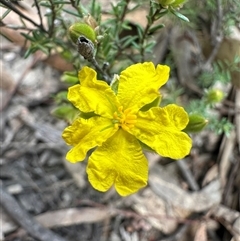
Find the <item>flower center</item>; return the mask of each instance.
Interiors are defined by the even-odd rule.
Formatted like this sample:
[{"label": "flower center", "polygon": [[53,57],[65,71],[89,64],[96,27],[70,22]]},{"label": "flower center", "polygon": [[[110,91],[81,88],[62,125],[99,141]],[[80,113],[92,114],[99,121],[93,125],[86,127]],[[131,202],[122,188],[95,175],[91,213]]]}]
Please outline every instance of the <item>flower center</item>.
[{"label": "flower center", "polygon": [[118,111],[114,112],[113,117],[113,122],[115,126],[115,128],[121,127],[126,131],[127,131],[131,128],[135,126],[134,125],[137,121],[137,117],[134,113],[133,115],[133,110],[129,108],[123,111],[123,106],[120,106],[118,109]]}]

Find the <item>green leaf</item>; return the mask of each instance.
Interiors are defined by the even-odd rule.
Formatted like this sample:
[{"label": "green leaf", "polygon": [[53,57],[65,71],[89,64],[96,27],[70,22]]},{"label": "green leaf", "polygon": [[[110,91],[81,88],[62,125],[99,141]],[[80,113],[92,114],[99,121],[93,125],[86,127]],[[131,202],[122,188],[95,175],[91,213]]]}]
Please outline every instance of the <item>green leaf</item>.
[{"label": "green leaf", "polygon": [[202,115],[198,114],[190,114],[189,117],[189,122],[185,129],[183,131],[187,133],[197,133],[203,130],[208,123],[208,120],[203,117]]},{"label": "green leaf", "polygon": [[138,39],[138,36],[128,36],[124,37],[122,40],[121,38],[121,42],[123,42],[123,44],[121,44],[122,49],[126,49],[125,48],[130,46],[131,43],[137,39]]},{"label": "green leaf", "polygon": [[49,55],[49,53],[50,53],[48,49],[43,46],[39,44],[37,44],[36,47],[40,50],[47,55]]},{"label": "green leaf", "polygon": [[154,46],[156,45],[156,41],[152,41],[150,42],[144,46],[145,52],[152,53],[153,51]]},{"label": "green leaf", "polygon": [[48,2],[40,2],[39,4],[44,7],[51,8],[51,4]]},{"label": "green leaf", "polygon": [[78,81],[78,77],[76,72],[68,72],[66,71],[61,77],[61,81],[65,82],[65,83],[73,85],[77,83]]},{"label": "green leaf", "polygon": [[53,2],[55,3],[53,4],[66,4],[64,5],[68,4],[71,4],[70,1],[61,1],[57,0]]},{"label": "green leaf", "polygon": [[24,37],[32,42],[35,42],[35,39],[31,36],[29,36],[29,34],[22,33],[20,34],[24,36]]},{"label": "green leaf", "polygon": [[148,32],[150,33],[148,34],[153,34],[154,33],[158,30],[163,28],[166,26],[164,24],[160,24],[155,26],[154,26],[151,28],[150,28]]},{"label": "green leaf", "polygon": [[72,123],[79,115],[79,110],[75,108],[75,107],[70,104],[64,104],[55,108],[51,113],[55,116],[61,119],[63,119],[70,123]]},{"label": "green leaf", "polygon": [[142,26],[141,26],[138,24],[136,24],[136,26],[139,38],[142,39],[143,37],[144,30],[143,30]]},{"label": "green leaf", "polygon": [[171,14],[172,13],[177,17],[186,22],[190,22],[188,18],[175,10],[176,9],[170,9]]},{"label": "green leaf", "polygon": [[63,11],[74,16],[79,17],[79,13],[75,12],[62,8],[62,12]]},{"label": "green leaf", "polygon": [[86,112],[81,112],[80,115],[80,117],[84,119],[88,119],[95,116],[99,116],[93,112],[88,112],[84,113]]},{"label": "green leaf", "polygon": [[146,16],[148,21],[148,24],[150,24],[150,26],[153,22],[151,17],[150,16]]},{"label": "green leaf", "polygon": [[33,52],[34,54],[34,50],[32,48],[28,48],[24,55],[24,57],[25,59],[29,57]]},{"label": "green leaf", "polygon": [[158,20],[159,19],[168,13],[168,12],[167,8],[166,10],[162,11],[157,14],[156,15],[154,18],[154,20]]},{"label": "green leaf", "polygon": [[2,20],[12,11],[9,9],[7,9],[1,17],[1,21]]},{"label": "green leaf", "polygon": [[35,38],[35,41],[37,41],[41,39],[42,38],[41,35],[40,35],[38,30],[35,31],[35,29],[32,33],[34,38]]},{"label": "green leaf", "polygon": [[115,75],[113,80],[112,80],[110,84],[111,88],[114,92],[116,95],[118,93],[119,79],[120,78],[116,75]]},{"label": "green leaf", "polygon": [[58,93],[57,93],[54,98],[55,102],[58,104],[62,103],[63,102],[68,102],[67,96],[68,92],[69,91],[62,91]]}]

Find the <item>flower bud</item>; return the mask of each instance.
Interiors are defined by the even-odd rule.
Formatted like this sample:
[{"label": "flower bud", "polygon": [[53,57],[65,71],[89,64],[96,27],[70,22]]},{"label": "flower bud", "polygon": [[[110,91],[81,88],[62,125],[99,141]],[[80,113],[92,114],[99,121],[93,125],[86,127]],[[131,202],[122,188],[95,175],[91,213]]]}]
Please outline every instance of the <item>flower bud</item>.
[{"label": "flower bud", "polygon": [[92,41],[92,43],[95,43],[96,41],[96,34],[93,28],[89,25],[85,23],[76,23],[72,25],[69,28],[68,32],[71,39],[76,45],[80,36],[83,36],[88,39]]},{"label": "flower bud", "polygon": [[224,94],[221,90],[213,89],[211,90],[209,90],[206,94],[205,99],[206,97],[206,102],[209,104],[215,104],[219,102],[224,98]]},{"label": "flower bud", "polygon": [[176,7],[181,7],[181,5],[187,0],[159,0],[159,4],[162,6],[167,8],[167,7],[171,6],[175,8]]},{"label": "flower bud", "polygon": [[202,116],[198,114],[193,114],[189,115],[189,122],[185,129],[182,131],[189,133],[195,133],[199,132],[207,125],[208,121],[207,119],[206,119]]},{"label": "flower bud", "polygon": [[79,81],[77,75],[77,74],[74,70],[73,72],[65,71],[61,77],[61,81],[66,82],[64,83],[70,84],[72,85],[77,83]]},{"label": "flower bud", "polygon": [[96,30],[98,27],[97,21],[89,14],[88,15],[84,17],[84,22],[88,25],[93,29]]}]

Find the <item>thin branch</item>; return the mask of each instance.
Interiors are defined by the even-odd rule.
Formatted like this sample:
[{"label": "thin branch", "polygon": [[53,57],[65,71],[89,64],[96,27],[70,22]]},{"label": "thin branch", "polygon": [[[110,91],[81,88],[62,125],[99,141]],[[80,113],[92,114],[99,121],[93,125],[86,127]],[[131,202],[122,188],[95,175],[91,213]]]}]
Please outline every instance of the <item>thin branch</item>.
[{"label": "thin branch", "polygon": [[0,0],[0,4],[1,3],[10,9],[14,12],[16,13],[21,17],[28,21],[41,30],[46,33],[47,33],[47,32],[42,25],[40,25],[35,22],[31,19],[21,12],[16,8],[15,7],[12,3],[4,0]]},{"label": "thin branch", "polygon": [[40,8],[37,0],[34,0],[36,8],[37,8],[38,13],[40,21],[40,24],[43,28],[43,22],[42,18],[41,9]]},{"label": "thin branch", "polygon": [[78,17],[83,17],[84,14],[83,13],[79,7],[75,5],[77,4],[74,4],[77,2],[74,0],[70,0],[72,7],[75,8],[80,16]]},{"label": "thin branch", "polygon": [[49,29],[49,36],[52,37],[54,30],[54,24],[56,17],[55,7],[53,1],[51,0],[49,0],[51,5],[51,13],[52,11],[51,20],[51,25]]},{"label": "thin branch", "polygon": [[212,44],[213,48],[211,53],[206,62],[203,68],[204,69],[209,69],[217,54],[223,39],[222,26],[223,13],[222,4],[222,0],[216,0],[217,9],[216,20],[215,26],[212,26],[211,33]]},{"label": "thin branch", "polygon": [[39,224],[36,220],[27,213],[20,207],[18,203],[5,189],[2,184],[1,182],[0,184],[0,203],[4,209],[11,217],[13,219],[22,227],[33,237],[41,241],[66,241],[65,239],[55,234],[55,233]]},{"label": "thin branch", "polygon": [[0,27],[4,27],[15,30],[26,30],[31,31],[36,30],[32,28],[28,28],[24,26],[18,26],[14,25],[6,24],[2,21],[0,21]]},{"label": "thin branch", "polygon": [[126,3],[124,7],[121,15],[119,19],[119,22],[122,23],[124,19],[128,9],[128,5],[130,2],[130,0],[126,0]]},{"label": "thin branch", "polygon": [[186,180],[190,187],[193,191],[199,191],[200,189],[198,184],[193,176],[191,172],[187,166],[184,159],[183,159],[176,161],[176,163],[182,174]]},{"label": "thin branch", "polygon": [[100,72],[105,80],[108,84],[111,82],[111,78],[110,77],[99,65],[95,58],[91,58],[93,59],[88,59],[89,62],[92,63],[96,70]]},{"label": "thin branch", "polygon": [[[141,48],[140,50],[141,60],[143,63],[144,59],[144,50],[145,50],[144,46],[144,42],[147,38],[148,32],[152,25],[156,19],[155,19],[158,13],[159,14],[163,8],[162,7],[158,7],[160,8],[156,9],[154,13],[149,17],[151,17],[150,21],[148,18],[148,22],[147,25],[144,30],[142,37],[140,40],[140,44]],[[151,7],[151,2],[150,4],[150,9]]]}]

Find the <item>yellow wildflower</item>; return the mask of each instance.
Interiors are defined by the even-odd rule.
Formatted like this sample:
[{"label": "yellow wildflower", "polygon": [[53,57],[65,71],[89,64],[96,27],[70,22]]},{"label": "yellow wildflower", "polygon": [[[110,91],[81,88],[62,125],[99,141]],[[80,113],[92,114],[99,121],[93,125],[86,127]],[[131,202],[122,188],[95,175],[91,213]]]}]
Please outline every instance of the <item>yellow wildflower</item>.
[{"label": "yellow wildflower", "polygon": [[118,193],[123,196],[131,194],[146,186],[148,177],[148,163],[142,151],[141,142],[150,147],[161,156],[179,159],[189,154],[191,147],[191,139],[187,134],[181,131],[185,128],[189,120],[187,114],[182,107],[172,104],[162,108],[158,107],[150,107],[152,102],[160,97],[159,88],[167,82],[169,75],[169,66],[159,65],[155,68],[154,64],[150,62],[135,64],[122,71],[119,77],[119,83],[117,92],[116,94],[106,82],[97,80],[95,71],[88,67],[84,67],[79,73],[80,84],[74,86],[69,88],[68,99],[81,111],[85,113],[90,113],[91,117],[87,119],[79,118],[74,121],[73,124],[65,129],[62,135],[67,144],[74,146],[67,154],[66,159],[73,163],[84,160],[88,151],[93,148],[96,148],[89,157],[87,169],[88,178],[93,187],[100,191],[106,191],[114,184]]}]

